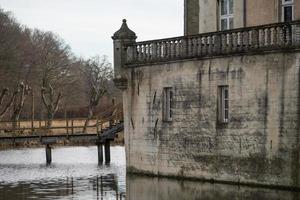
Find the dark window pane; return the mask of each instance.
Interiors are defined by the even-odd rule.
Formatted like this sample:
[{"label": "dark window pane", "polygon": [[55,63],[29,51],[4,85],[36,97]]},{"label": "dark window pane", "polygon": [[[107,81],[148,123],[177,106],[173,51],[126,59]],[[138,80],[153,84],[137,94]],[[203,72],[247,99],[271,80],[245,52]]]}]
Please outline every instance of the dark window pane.
[{"label": "dark window pane", "polygon": [[229,0],[229,14],[233,14],[233,0]]},{"label": "dark window pane", "polygon": [[227,19],[222,19],[221,22],[221,30],[227,30],[228,29],[227,26]]},{"label": "dark window pane", "polygon": [[229,105],[229,101],[227,100],[225,100],[225,109],[228,109]]},{"label": "dark window pane", "polygon": [[228,118],[228,110],[225,110],[225,120],[229,119]]},{"label": "dark window pane", "polygon": [[228,99],[228,89],[224,89],[224,93],[225,99]]},{"label": "dark window pane", "polygon": [[284,15],[284,22],[287,22],[292,21],[292,6],[285,6],[284,9],[283,13]]},{"label": "dark window pane", "polygon": [[233,29],[234,27],[234,20],[235,19],[231,18],[229,20],[229,29]]},{"label": "dark window pane", "polygon": [[228,13],[227,10],[227,0],[221,0],[221,15],[226,15]]}]

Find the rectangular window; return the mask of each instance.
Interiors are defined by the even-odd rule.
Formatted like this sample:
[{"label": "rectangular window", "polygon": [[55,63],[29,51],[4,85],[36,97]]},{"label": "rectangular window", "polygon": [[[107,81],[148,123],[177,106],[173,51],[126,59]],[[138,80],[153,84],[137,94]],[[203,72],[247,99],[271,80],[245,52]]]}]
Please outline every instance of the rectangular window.
[{"label": "rectangular window", "polygon": [[173,109],[172,110],[173,104],[173,89],[170,87],[166,87],[163,92],[164,97],[163,112],[163,117],[164,121],[172,121]]},{"label": "rectangular window", "polygon": [[233,0],[220,0],[220,27],[221,31],[224,30],[233,29],[234,27],[234,20],[233,9],[234,7]]},{"label": "rectangular window", "polygon": [[293,21],[294,17],[293,14],[294,16],[294,4],[293,0],[282,0],[282,22],[288,22]]},{"label": "rectangular window", "polygon": [[228,123],[229,119],[229,91],[228,86],[219,86],[218,91],[218,119],[220,123]]}]

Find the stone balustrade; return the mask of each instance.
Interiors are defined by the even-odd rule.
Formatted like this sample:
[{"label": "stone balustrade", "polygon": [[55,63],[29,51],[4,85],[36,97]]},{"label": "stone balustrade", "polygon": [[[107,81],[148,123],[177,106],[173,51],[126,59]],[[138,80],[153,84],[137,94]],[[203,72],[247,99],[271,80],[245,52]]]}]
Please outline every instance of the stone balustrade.
[{"label": "stone balustrade", "polygon": [[153,63],[174,61],[184,59],[198,59],[210,57],[237,54],[258,53],[272,51],[288,51],[298,49],[300,50],[300,21],[294,21],[289,23],[280,23],[251,27],[202,34],[164,39],[139,42],[126,46],[127,55],[126,64],[129,65],[140,65]]}]

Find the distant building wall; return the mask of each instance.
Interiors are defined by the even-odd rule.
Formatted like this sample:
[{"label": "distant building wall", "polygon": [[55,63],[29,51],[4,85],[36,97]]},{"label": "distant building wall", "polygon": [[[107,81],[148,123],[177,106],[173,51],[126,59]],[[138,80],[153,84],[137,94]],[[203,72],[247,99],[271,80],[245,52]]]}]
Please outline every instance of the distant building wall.
[{"label": "distant building wall", "polygon": [[275,23],[280,21],[279,14],[280,10],[279,3],[280,0],[247,0],[246,7],[247,8],[246,13],[246,18],[247,26],[255,26],[264,24],[268,24]]},{"label": "distant building wall", "polygon": [[184,3],[184,35],[191,35],[198,34],[199,32],[199,6],[198,1],[200,0],[185,0]]},{"label": "distant building wall", "polygon": [[[234,23],[233,28],[237,28],[253,26],[275,23],[282,21],[281,16],[282,9],[281,4],[281,0],[233,0],[234,4],[233,11],[234,9]],[[198,33],[214,32],[220,30],[220,0],[185,0],[185,35],[190,35]],[[293,0],[294,8],[294,20],[300,20],[300,0]]]},{"label": "distant building wall", "polygon": [[[125,136],[127,167],[128,171],[170,176],[197,178],[201,179],[283,186],[300,186],[299,167],[299,123],[300,114],[299,110],[300,96],[299,83],[300,53],[274,53],[272,54],[238,56],[171,63],[137,67],[128,69],[128,89],[123,92],[125,125]],[[224,124],[218,123],[218,86],[228,85],[229,91],[229,122]],[[173,89],[172,121],[163,122],[163,87],[169,87]]]}]

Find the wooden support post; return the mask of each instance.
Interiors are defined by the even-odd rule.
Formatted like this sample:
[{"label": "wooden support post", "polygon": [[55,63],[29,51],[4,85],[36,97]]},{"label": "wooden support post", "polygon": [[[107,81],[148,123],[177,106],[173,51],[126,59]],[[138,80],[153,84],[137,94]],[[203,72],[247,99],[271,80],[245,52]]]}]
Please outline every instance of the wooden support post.
[{"label": "wooden support post", "polygon": [[71,132],[73,136],[74,133],[74,120],[72,118],[71,125],[72,127]]},{"label": "wooden support post", "polygon": [[67,118],[66,121],[66,126],[67,136],[68,138],[69,132],[69,122]]},{"label": "wooden support post", "polygon": [[32,96],[32,100],[31,115],[31,127],[33,133],[34,131],[34,126],[35,112],[34,114],[35,110],[34,98],[34,94],[33,89],[31,94]]},{"label": "wooden support post", "polygon": [[97,117],[96,126],[97,135],[99,136],[99,117]]},{"label": "wooden support post", "polygon": [[106,164],[110,163],[111,158],[110,157],[110,142],[111,141],[107,140],[105,142],[105,163],[108,163]]},{"label": "wooden support post", "polygon": [[103,162],[103,144],[99,142],[97,143],[98,153],[98,163],[100,166]]},{"label": "wooden support post", "polygon": [[45,147],[46,151],[46,162],[47,164],[51,164],[52,161],[51,148],[50,144],[46,144],[46,149]]}]

